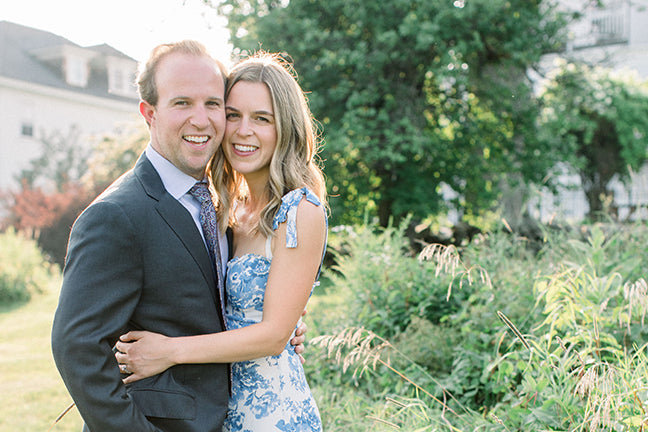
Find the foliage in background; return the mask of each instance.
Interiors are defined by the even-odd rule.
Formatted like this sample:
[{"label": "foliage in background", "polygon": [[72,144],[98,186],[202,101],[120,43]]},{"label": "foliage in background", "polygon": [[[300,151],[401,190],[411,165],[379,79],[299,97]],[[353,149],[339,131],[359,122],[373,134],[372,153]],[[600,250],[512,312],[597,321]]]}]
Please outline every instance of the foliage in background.
[{"label": "foliage in background", "polygon": [[1,225],[9,226],[18,231],[37,241],[38,245],[52,262],[62,267],[64,262],[67,241],[71,225],[81,211],[91,200],[86,190],[77,182],[63,184],[60,191],[45,192],[39,187],[30,187],[23,183],[21,191],[9,193],[5,200],[5,205],[8,211]]},{"label": "foliage in background", "polygon": [[31,168],[21,172],[22,181],[20,190],[6,194],[3,199],[8,212],[0,225],[12,227],[37,240],[38,244],[53,262],[62,267],[64,263],[68,237],[73,223],[84,208],[115,179],[132,167],[148,142],[148,135],[145,127],[138,124],[121,130],[113,135],[104,135],[94,146],[90,153],[78,145],[75,135],[71,132],[67,138],[53,134],[58,139],[47,139],[43,141],[44,149],[42,155],[31,161]]},{"label": "foliage in background", "polygon": [[[403,226],[380,229],[374,226],[335,230],[330,244],[341,252],[334,271],[328,268],[308,307],[309,339],[306,368],[310,385],[318,401],[326,432],[406,431],[506,431],[564,430],[577,431],[641,430],[647,427],[648,394],[645,317],[648,306],[645,259],[648,254],[648,227],[644,222],[630,225],[600,224],[576,228],[547,226],[540,245],[498,229],[462,247],[429,247],[421,257],[412,255],[402,238]],[[46,391],[6,391],[5,415],[0,416],[0,427],[18,424],[32,431],[15,415],[30,404],[56,398],[57,403],[34,411],[29,424],[49,424],[68,405],[63,384]],[[9,389],[23,378],[25,368],[44,374],[42,365],[34,369],[35,351],[47,343],[47,334],[25,343],[34,333],[32,329],[17,345],[6,339],[14,348],[6,365],[11,368]],[[42,272],[47,266],[41,259],[24,259],[36,245],[14,233],[8,242],[0,235],[0,261],[16,268],[29,260],[31,268]],[[68,415],[54,430],[72,430],[78,426],[78,416]],[[14,323],[19,312],[7,308],[6,323]],[[31,324],[35,315],[25,311],[20,319]],[[41,318],[54,310],[51,305],[36,315]],[[57,269],[44,279],[58,281]],[[36,286],[43,288],[49,283],[40,281]],[[369,308],[362,302],[377,301]],[[57,377],[52,366],[48,376]],[[391,334],[388,339],[375,331]],[[453,296],[463,300],[452,304]],[[367,280],[364,291],[360,279]]]},{"label": "foliage in background", "polygon": [[459,195],[455,203],[463,213],[476,213],[492,207],[509,172],[521,173],[524,180],[539,181],[552,164],[551,155],[536,138],[535,123],[538,108],[525,70],[538,61],[542,53],[560,49],[567,17],[556,12],[553,1],[491,0],[462,1],[394,0],[377,2],[338,0],[325,1],[293,0],[289,2],[226,0],[218,3],[219,11],[227,16],[235,49],[251,51],[257,49],[285,52],[293,60],[316,117],[322,124],[326,139],[324,156],[335,223],[359,223],[367,207],[374,211],[384,227],[392,217],[397,221],[410,212],[417,218],[424,218],[444,207],[441,184],[450,185]]},{"label": "foliage in background", "polygon": [[648,115],[648,82],[641,82],[638,76],[629,72],[617,72],[607,69],[559,60],[541,94],[543,109],[540,121],[544,140],[560,160],[573,166],[579,174],[589,205],[590,217],[598,218],[604,208],[603,201],[612,193],[608,188],[609,181],[616,176],[628,181],[631,170],[637,171],[644,163],[648,155]]},{"label": "foliage in background", "polygon": [[30,186],[24,180],[19,191],[9,193],[3,198],[9,213],[3,223],[27,234],[32,238],[38,238],[42,231],[54,225],[59,215],[72,205],[82,192],[77,184],[69,183],[62,186],[63,190],[46,193],[43,188]]},{"label": "foliage in background", "polygon": [[48,190],[54,189],[59,192],[63,192],[70,183],[76,183],[87,170],[87,163],[90,153],[90,148],[80,142],[78,127],[72,126],[66,134],[59,131],[53,131],[47,134],[43,132],[40,139],[41,149],[40,155],[31,160],[28,167],[20,171],[16,178],[19,184],[25,184],[30,188],[42,187]]},{"label": "foliage in background", "polygon": [[8,229],[4,233],[0,233],[0,306],[29,300],[33,295],[41,293],[53,277],[59,274],[59,269],[48,262],[42,254],[35,241],[16,232],[12,229]]},{"label": "foliage in background", "polygon": [[81,178],[81,183],[96,196],[100,193],[117,178],[133,167],[149,141],[149,132],[144,122],[136,122],[112,134],[105,135],[93,146],[93,151],[88,160],[88,169]]},{"label": "foliage in background", "polygon": [[[355,294],[350,298],[353,315],[369,329],[386,338],[390,338],[403,332],[408,326],[412,318],[422,318],[434,323],[439,323],[444,317],[458,309],[465,293],[460,291],[449,297],[447,301],[439,302],[447,297],[452,277],[451,273],[435,278],[436,268],[413,258],[409,252],[409,243],[405,235],[405,228],[410,220],[405,219],[398,227],[389,226],[376,235],[371,227],[358,227],[344,232],[345,237],[340,245],[331,248],[336,263],[331,269],[330,280],[333,285],[342,287]],[[447,263],[448,267],[457,267],[450,257]]]},{"label": "foliage in background", "polygon": [[[371,424],[373,430],[483,430],[640,430],[648,425],[648,396],[645,315],[648,310],[648,294],[644,262],[648,252],[648,226],[641,223],[630,225],[595,225],[577,230],[566,227],[546,226],[540,246],[502,230],[489,233],[457,251],[439,246],[427,250],[423,262],[404,251],[397,229],[344,231],[345,250],[350,254],[339,259],[333,286],[329,287],[321,308],[332,317],[312,316],[315,333],[323,336],[312,341],[323,347],[319,356],[309,349],[307,367],[310,381],[323,407],[327,431],[361,431]],[[413,263],[431,266],[428,283],[422,283]],[[417,292],[427,292],[420,309],[404,300]],[[365,418],[362,422],[337,417],[342,410]],[[321,313],[316,302],[311,314]],[[407,283],[408,279],[417,283],[417,290]],[[346,396],[355,391],[356,400]],[[452,304],[453,296],[462,300]]]}]

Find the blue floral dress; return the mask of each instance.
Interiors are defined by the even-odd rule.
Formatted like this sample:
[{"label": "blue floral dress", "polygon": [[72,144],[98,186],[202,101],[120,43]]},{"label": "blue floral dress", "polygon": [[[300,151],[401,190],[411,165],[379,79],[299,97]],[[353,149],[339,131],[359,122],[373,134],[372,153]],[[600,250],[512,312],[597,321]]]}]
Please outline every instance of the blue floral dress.
[{"label": "blue floral dress", "polygon": [[[283,352],[277,356],[271,356],[232,364],[232,389],[224,431],[238,432],[285,431],[300,432],[322,431],[322,426],[318,409],[308,386],[300,359],[288,341]],[[227,304],[225,313],[228,330],[244,327],[261,321],[263,308],[264,295],[271,263],[271,252],[267,249],[266,256],[251,254],[236,257],[229,261],[227,273]],[[321,205],[316,196],[306,188],[292,190],[282,198],[282,203],[273,223],[273,230],[277,229],[281,223],[287,222],[287,247],[297,247],[296,217],[297,207],[303,198],[315,205]]]}]

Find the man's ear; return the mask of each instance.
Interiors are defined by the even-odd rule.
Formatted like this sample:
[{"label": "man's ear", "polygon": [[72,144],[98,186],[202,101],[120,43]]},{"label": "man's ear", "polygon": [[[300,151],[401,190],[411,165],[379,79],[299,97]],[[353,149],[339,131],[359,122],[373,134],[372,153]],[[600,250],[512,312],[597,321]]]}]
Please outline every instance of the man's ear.
[{"label": "man's ear", "polygon": [[150,126],[152,122],[154,115],[155,111],[155,107],[149,104],[148,102],[144,101],[140,101],[139,106],[139,110],[141,114],[144,118],[147,124]]}]

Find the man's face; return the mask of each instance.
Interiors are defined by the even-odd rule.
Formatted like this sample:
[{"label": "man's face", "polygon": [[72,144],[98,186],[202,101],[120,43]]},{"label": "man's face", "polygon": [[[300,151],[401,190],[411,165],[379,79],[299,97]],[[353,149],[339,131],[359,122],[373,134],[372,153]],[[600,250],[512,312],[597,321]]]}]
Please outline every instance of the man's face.
[{"label": "man's face", "polygon": [[174,53],[162,58],[155,76],[158,95],[158,102],[155,107],[145,102],[140,102],[140,111],[150,125],[151,143],[152,147],[183,172],[199,180],[204,177],[206,165],[221,143],[225,127],[224,92],[224,81],[215,63],[210,59],[188,54]]}]

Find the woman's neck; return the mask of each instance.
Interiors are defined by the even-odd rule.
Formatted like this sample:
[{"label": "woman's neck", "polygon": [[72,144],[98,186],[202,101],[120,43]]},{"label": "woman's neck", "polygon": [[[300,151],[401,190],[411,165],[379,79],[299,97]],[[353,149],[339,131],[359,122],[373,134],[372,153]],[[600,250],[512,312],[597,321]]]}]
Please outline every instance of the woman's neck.
[{"label": "woman's neck", "polygon": [[260,213],[267,203],[268,201],[268,196],[267,196],[269,176],[245,176],[248,191],[248,195],[245,204],[249,211]]}]

